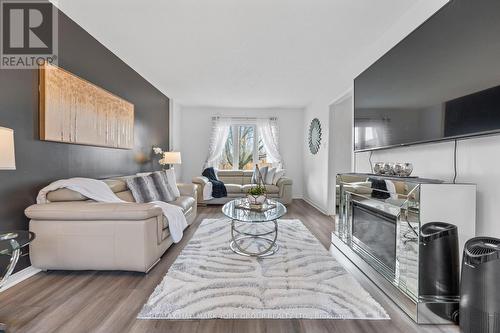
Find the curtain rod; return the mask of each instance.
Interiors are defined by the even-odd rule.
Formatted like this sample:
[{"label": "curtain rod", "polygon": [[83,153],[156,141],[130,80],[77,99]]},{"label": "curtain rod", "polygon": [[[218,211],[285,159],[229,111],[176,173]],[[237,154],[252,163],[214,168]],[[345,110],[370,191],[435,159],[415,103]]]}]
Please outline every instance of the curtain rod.
[{"label": "curtain rod", "polygon": [[279,118],[275,117],[253,117],[235,116],[214,116],[213,115],[212,120],[223,119],[231,119],[244,120],[248,120],[265,119],[276,120]]}]

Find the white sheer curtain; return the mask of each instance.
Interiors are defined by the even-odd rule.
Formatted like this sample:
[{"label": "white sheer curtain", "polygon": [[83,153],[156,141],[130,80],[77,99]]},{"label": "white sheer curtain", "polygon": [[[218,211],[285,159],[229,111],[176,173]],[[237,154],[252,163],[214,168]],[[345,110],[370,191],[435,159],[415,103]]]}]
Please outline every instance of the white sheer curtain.
[{"label": "white sheer curtain", "polygon": [[259,134],[262,139],[265,150],[267,154],[267,160],[272,164],[279,167],[284,168],[284,162],[280,153],[279,146],[279,128],[277,122],[275,118],[271,118],[269,119],[257,119],[257,129]]},{"label": "white sheer curtain", "polygon": [[211,137],[209,143],[208,155],[203,167],[203,170],[208,167],[216,167],[221,157],[229,134],[231,122],[229,119],[220,118],[220,117],[213,118],[212,131]]}]

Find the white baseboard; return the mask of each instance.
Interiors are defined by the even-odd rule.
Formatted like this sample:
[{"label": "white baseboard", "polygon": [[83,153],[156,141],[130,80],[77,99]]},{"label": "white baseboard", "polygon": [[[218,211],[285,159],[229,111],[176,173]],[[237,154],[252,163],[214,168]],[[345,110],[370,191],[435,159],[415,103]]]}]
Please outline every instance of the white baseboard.
[{"label": "white baseboard", "polygon": [[305,201],[312,206],[325,215],[330,215],[327,211],[320,207],[315,203],[310,200],[309,198],[305,197],[303,197],[304,202]]},{"label": "white baseboard", "polygon": [[31,266],[28,267],[11,275],[5,284],[1,289],[0,287],[0,292],[2,292],[19,283],[40,272],[42,270]]}]

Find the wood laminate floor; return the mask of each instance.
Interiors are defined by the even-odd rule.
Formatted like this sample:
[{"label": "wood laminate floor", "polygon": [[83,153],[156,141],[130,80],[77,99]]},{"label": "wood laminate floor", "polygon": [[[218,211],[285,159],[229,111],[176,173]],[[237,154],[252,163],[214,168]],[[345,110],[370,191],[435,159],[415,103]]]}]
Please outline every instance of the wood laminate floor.
[{"label": "wood laminate floor", "polygon": [[[239,333],[252,332],[328,332],[351,333],[376,332],[386,333],[399,332],[411,333],[416,332],[459,332],[458,326],[417,326],[372,283],[352,266],[346,266],[364,287],[389,313],[391,320],[192,320],[179,321],[159,320],[137,320],[135,317],[156,286],[160,282],[170,266],[196,230],[203,219],[221,217],[220,206],[210,207],[200,207],[197,219],[186,231],[182,241],[168,249],[159,264],[148,274],[125,272],[108,272],[86,271],[78,272],[58,271],[42,272],[0,294],[0,320],[7,324],[9,332],[167,332],[187,333],[204,332],[235,332]],[[332,218],[324,215],[302,200],[295,200],[288,208],[288,214],[283,218],[293,218],[300,219],[325,247],[329,249],[333,222]]]}]

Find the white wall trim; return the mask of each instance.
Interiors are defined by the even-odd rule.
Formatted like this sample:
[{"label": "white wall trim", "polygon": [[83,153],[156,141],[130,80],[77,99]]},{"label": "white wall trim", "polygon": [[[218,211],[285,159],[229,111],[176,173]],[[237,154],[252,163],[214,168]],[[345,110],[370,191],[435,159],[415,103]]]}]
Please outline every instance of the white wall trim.
[{"label": "white wall trim", "polygon": [[5,285],[1,288],[0,287],[0,292],[2,292],[29,278],[42,271],[41,270],[32,266],[30,266],[26,268],[15,273],[10,276]]},{"label": "white wall trim", "polygon": [[345,99],[352,97],[353,97],[354,93],[354,81],[353,81],[350,87],[340,94],[329,103],[329,107],[333,106],[334,105],[342,103]]},{"label": "white wall trim", "polygon": [[309,204],[319,211],[325,215],[330,216],[331,216],[326,210],[320,207],[310,199],[305,197],[302,198],[302,199]]}]

